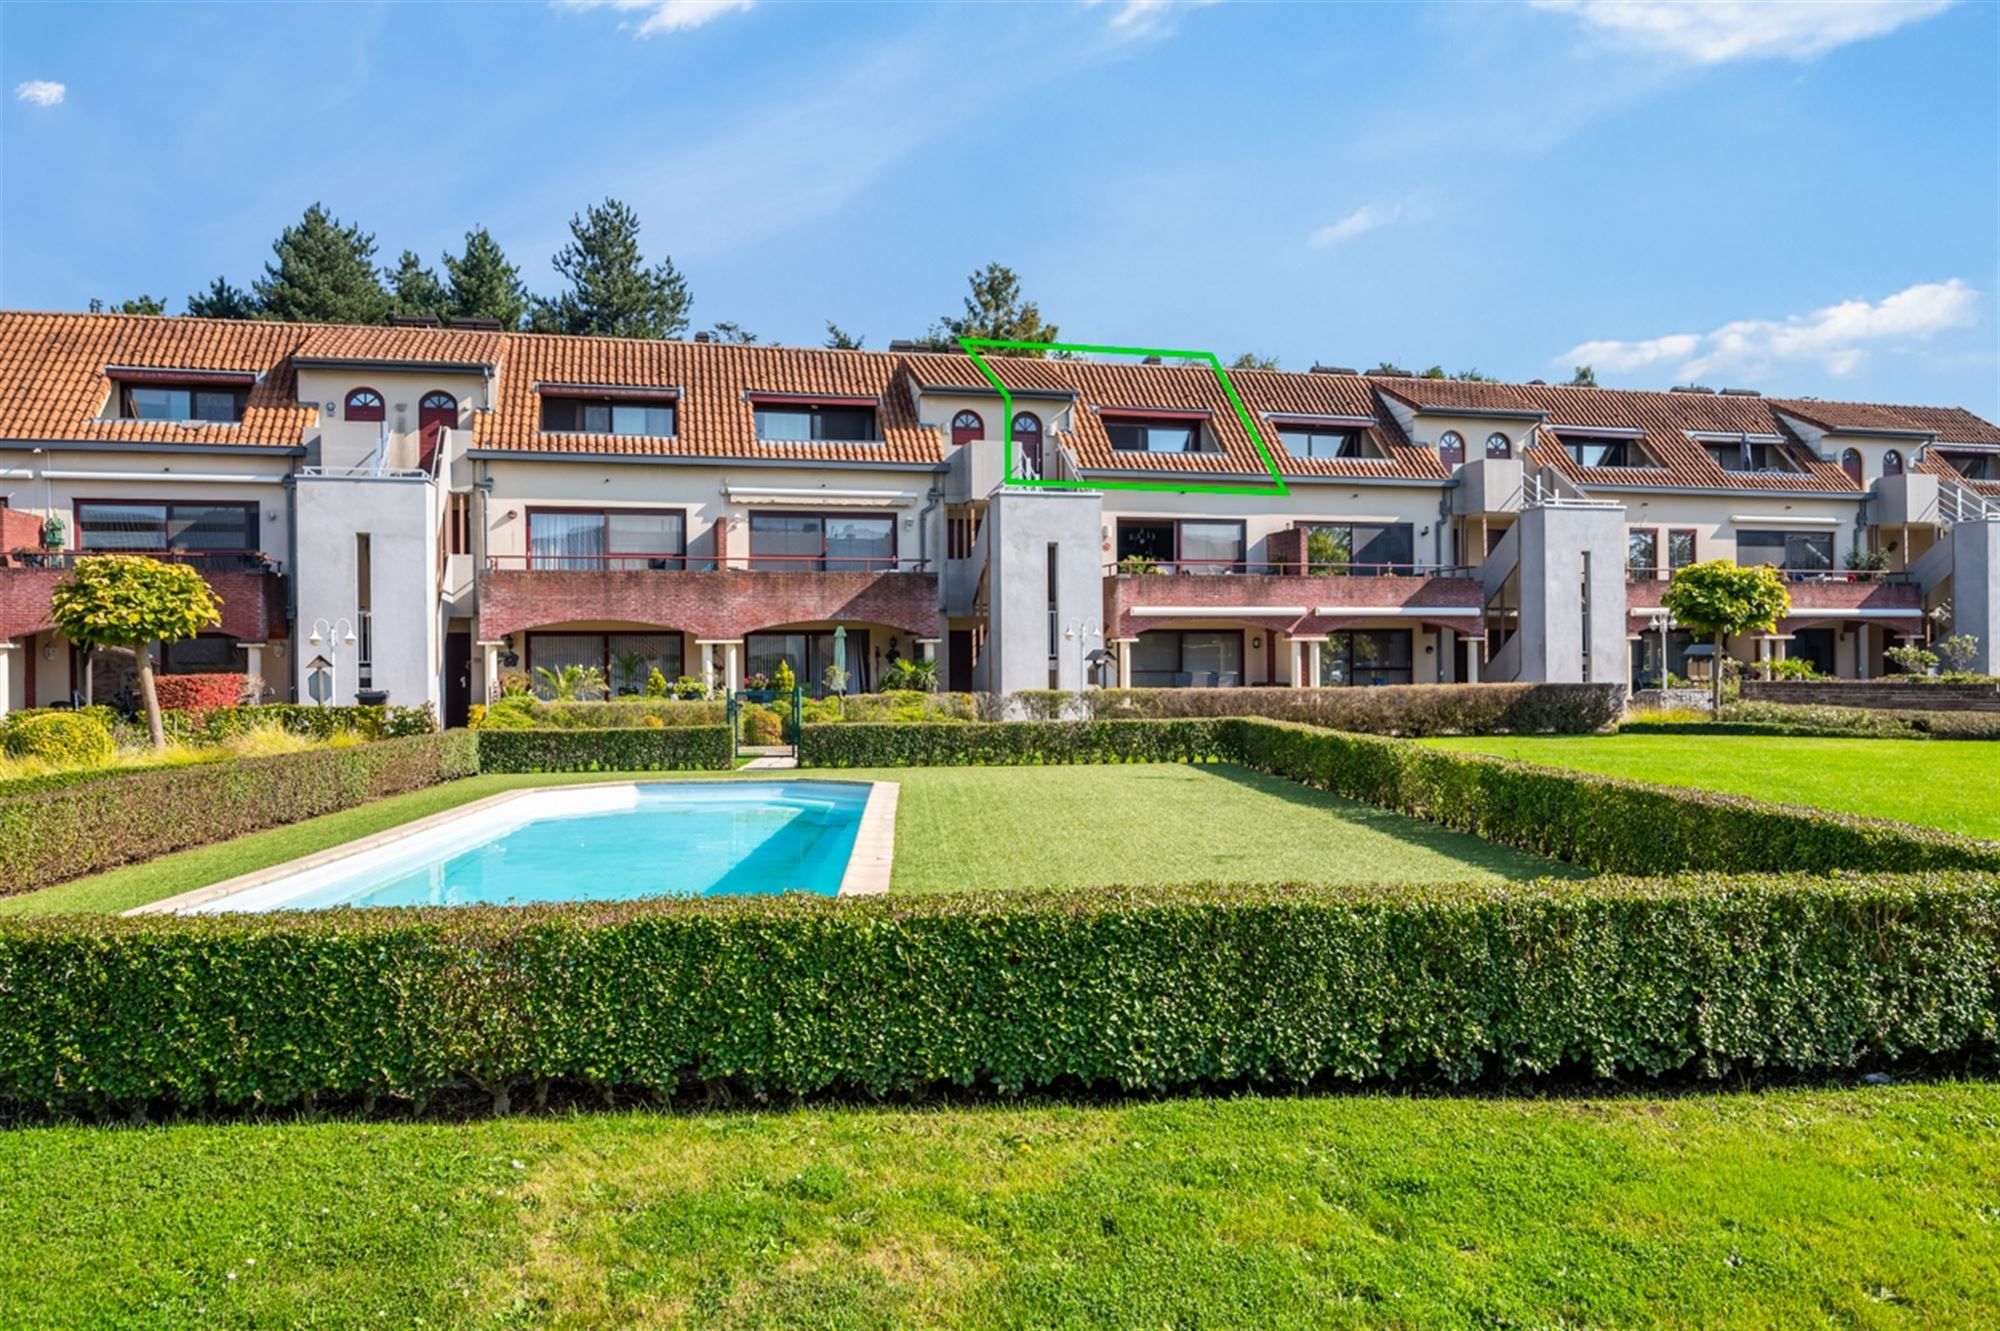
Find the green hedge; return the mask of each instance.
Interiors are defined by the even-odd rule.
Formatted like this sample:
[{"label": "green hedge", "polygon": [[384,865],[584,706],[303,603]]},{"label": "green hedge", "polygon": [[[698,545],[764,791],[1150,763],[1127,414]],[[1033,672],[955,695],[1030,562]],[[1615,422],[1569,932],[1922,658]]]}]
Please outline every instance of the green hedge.
[{"label": "green hedge", "polygon": [[0,895],[22,892],[133,862],[352,807],[368,801],[475,774],[480,766],[475,737],[467,732],[452,732],[342,748],[319,749],[293,754],[117,772],[87,781],[14,784],[0,800]]},{"label": "green hedge", "polygon": [[1218,755],[1217,722],[1201,720],[1174,721],[1032,722],[982,723],[805,725],[798,749],[802,767],[882,767],[942,765],[1025,765],[1049,763],[1173,762],[1210,760]]},{"label": "green hedge", "polygon": [[963,894],[839,903],[805,897],[197,917],[57,917],[0,924],[0,1099],[46,1110],[120,1114],[283,1105],[326,1096],[426,1098],[445,1087],[478,1087],[498,1111],[551,1080],[618,1091],[895,1094],[937,1085],[1148,1089],[1341,1081],[1518,1079],[1580,1071],[1600,1078],[1838,1071],[1928,1058],[1992,1069],[2000,1030],[2000,876],[1940,875],[1867,878],[1691,878],[1415,888],[1189,887],[1054,894]]},{"label": "green hedge", "polygon": [[1503,683],[1306,689],[1275,687],[1248,688],[1091,690],[1079,694],[1053,690],[1025,691],[1007,696],[1011,712],[1034,720],[1083,719],[1164,719],[1251,716],[1302,723],[1354,732],[1418,737],[1453,734],[1530,733],[1590,733],[1615,722],[1624,710],[1625,692],[1621,685]]},{"label": "green hedge", "polygon": [[587,730],[477,730],[480,770],[490,773],[686,770],[729,770],[733,765],[734,751],[727,725]]},{"label": "green hedge", "polygon": [[726,718],[726,703],[718,701],[624,698],[611,701],[577,702],[544,701],[528,695],[512,695],[487,706],[478,728],[483,730],[540,729],[601,730],[652,726],[649,717],[670,728],[724,725]]},{"label": "green hedge", "polygon": [[[1728,727],[1716,733],[1762,734],[1849,738],[1926,738],[1980,740],[2000,740],[2000,713],[1957,711],[1919,711],[1740,702],[1726,707],[1720,722],[1709,724]],[[1620,731],[1639,729],[1628,723]]]},{"label": "green hedge", "polygon": [[197,743],[215,743],[260,727],[277,726],[293,734],[319,740],[352,733],[370,741],[408,737],[433,733],[440,728],[435,714],[428,703],[420,706],[386,706],[279,704],[217,708],[201,712],[170,712],[164,717],[169,736]]},{"label": "green hedge", "polygon": [[1480,755],[1449,752],[1402,741],[1257,720],[1220,721],[1222,751],[1249,766],[1500,843],[1609,873],[1651,873],[1691,869],[1728,873],[2000,869],[2000,843],[1904,824],[1711,792],[1652,785]]}]

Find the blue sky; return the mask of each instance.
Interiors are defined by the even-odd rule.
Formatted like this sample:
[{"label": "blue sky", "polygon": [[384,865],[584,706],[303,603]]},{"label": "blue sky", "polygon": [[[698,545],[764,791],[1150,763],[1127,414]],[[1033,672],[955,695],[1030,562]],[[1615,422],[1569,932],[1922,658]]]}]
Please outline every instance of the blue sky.
[{"label": "blue sky", "polygon": [[1718,5],[1695,11],[1656,3],[1420,6],[1104,3],[935,7],[652,0],[602,5],[0,6],[0,305],[64,310],[148,291],[181,303],[218,273],[247,286],[278,230],[316,200],[376,233],[386,263],[407,246],[431,261],[474,223],[490,227],[535,289],[554,289],[549,262],[574,211],[610,193],[639,209],[648,254],[670,254],[691,282],[697,326],[730,319],[775,342],[817,344],[829,318],[881,345],[957,309],[968,272],[992,259],[1011,264],[1067,338],[1276,354],[1285,366],[1441,363],[1516,379],[1563,376],[1580,356],[1610,385],[1656,387],[1688,380],[1832,397],[1959,404],[2000,419],[2000,6],[1974,4]]}]

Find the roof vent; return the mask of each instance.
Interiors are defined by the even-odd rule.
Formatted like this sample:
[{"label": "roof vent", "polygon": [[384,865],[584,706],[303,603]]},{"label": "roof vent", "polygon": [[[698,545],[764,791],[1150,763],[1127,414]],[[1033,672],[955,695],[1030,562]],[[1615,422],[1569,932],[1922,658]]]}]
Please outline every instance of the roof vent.
[{"label": "roof vent", "polygon": [[1162,357],[1155,355],[1149,355],[1142,359],[1141,364],[1149,366],[1158,366],[1162,364]]},{"label": "roof vent", "polygon": [[1526,382],[1528,386],[1546,386],[1546,381],[1541,379],[1532,379]]},{"label": "roof vent", "polygon": [[913,339],[891,339],[887,348],[890,352],[913,352],[919,350],[919,343]]},{"label": "roof vent", "polygon": [[1417,377],[1413,372],[1403,369],[1385,368],[1379,367],[1365,372],[1366,377],[1379,377],[1405,379],[1412,379]]},{"label": "roof vent", "polygon": [[1672,386],[1669,391],[1675,393],[1715,395],[1715,389],[1701,385],[1690,384]]},{"label": "roof vent", "polygon": [[451,316],[445,322],[448,327],[458,330],[496,332],[502,331],[501,321],[497,317],[487,316]]},{"label": "roof vent", "polygon": [[1742,388],[1724,388],[1720,390],[1720,395],[1744,397],[1761,397],[1761,390]]},{"label": "roof vent", "polygon": [[711,334],[707,331],[698,331],[693,334],[693,342],[701,344],[706,344],[711,342]]},{"label": "roof vent", "polygon": [[441,326],[441,320],[437,315],[428,313],[410,314],[392,313],[389,317],[389,325],[393,327],[418,327],[435,328]]},{"label": "roof vent", "polygon": [[1345,367],[1331,366],[1315,363],[1310,369],[1310,373],[1353,376],[1359,372],[1353,368]]}]

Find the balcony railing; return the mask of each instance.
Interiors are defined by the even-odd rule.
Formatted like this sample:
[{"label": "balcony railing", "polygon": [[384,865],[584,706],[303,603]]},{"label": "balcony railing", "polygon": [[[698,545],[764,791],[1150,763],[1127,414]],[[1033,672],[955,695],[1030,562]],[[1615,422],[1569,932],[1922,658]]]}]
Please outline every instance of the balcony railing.
[{"label": "balcony railing", "polygon": [[1144,557],[1130,556],[1104,567],[1105,576],[1189,575],[1324,576],[1381,577],[1476,577],[1479,571],[1473,566],[1441,565],[1417,563],[1380,563],[1309,561],[1305,563],[1214,560],[1156,560]]},{"label": "balcony railing", "polygon": [[[614,554],[490,554],[485,558],[488,571],[633,571],[712,572],[719,568],[715,556],[672,553],[621,552]],[[726,556],[719,567],[728,571],[774,572],[927,572],[929,561],[891,556],[847,556],[751,554]]]},{"label": "balcony railing", "polygon": [[281,570],[280,563],[259,551],[207,551],[120,549],[81,550],[40,550],[24,548],[0,555],[0,567],[58,570],[72,570],[82,561],[108,555],[135,555],[170,563],[185,564],[204,572],[273,572]]},{"label": "balcony railing", "polygon": [[[1810,569],[1772,566],[1784,581],[1791,583],[1861,583],[1885,585],[1908,584],[1911,580],[1907,571],[1816,568]],[[1670,582],[1677,569],[1637,566],[1627,566],[1627,583]]]}]

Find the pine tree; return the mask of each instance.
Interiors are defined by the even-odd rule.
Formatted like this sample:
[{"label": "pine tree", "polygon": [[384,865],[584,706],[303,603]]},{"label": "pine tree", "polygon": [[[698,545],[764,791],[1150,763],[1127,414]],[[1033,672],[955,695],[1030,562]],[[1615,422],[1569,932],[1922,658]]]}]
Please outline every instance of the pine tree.
[{"label": "pine tree", "polygon": [[672,338],[686,331],[691,296],[686,282],[668,258],[647,269],[638,246],[639,218],[626,204],[609,198],[602,206],[592,207],[570,223],[573,240],[554,257],[553,266],[572,288],[553,299],[534,298],[530,326],[542,332],[645,338]]},{"label": "pine tree", "polygon": [[1589,365],[1575,366],[1570,386],[1583,387],[1598,387],[1593,367]]},{"label": "pine tree", "polygon": [[216,277],[207,291],[189,295],[185,312],[188,316],[227,319],[251,319],[257,317],[258,311],[254,297],[249,293],[235,287],[223,277]]},{"label": "pine tree", "polygon": [[425,267],[414,252],[406,250],[401,255],[397,269],[383,271],[383,276],[391,291],[390,313],[401,315],[427,315],[441,318],[449,311],[450,303],[446,290],[434,271]]},{"label": "pine tree", "polygon": [[[968,278],[972,293],[965,298],[963,317],[944,316],[931,334],[932,341],[947,341],[960,337],[986,338],[1030,342],[1055,342],[1059,336],[1058,327],[1042,321],[1037,304],[1022,299],[1020,278],[1010,269],[998,263],[991,263]],[[1007,353],[1037,357],[1047,354],[1038,350]]]},{"label": "pine tree", "polygon": [[104,300],[93,298],[89,303],[89,311],[94,314],[106,312],[107,308],[114,313],[129,315],[165,315],[165,300],[145,293],[137,297],[108,305]]},{"label": "pine tree", "polygon": [[504,330],[518,330],[528,307],[528,295],[517,268],[508,262],[502,249],[483,226],[467,232],[462,256],[444,255],[442,261],[446,272],[451,313],[460,317],[496,319]]},{"label": "pine tree", "polygon": [[384,321],[391,303],[374,265],[375,239],[355,226],[344,226],[317,203],[308,208],[299,224],[285,229],[274,243],[275,262],[266,264],[265,276],[253,284],[263,317],[295,322],[378,324]]},{"label": "pine tree", "polygon": [[755,344],[758,340],[757,335],[738,324],[728,321],[718,321],[707,333],[711,340],[718,343]]},{"label": "pine tree", "polygon": [[1274,371],[1280,368],[1278,357],[1262,355],[1254,352],[1244,352],[1233,361],[1230,368],[1241,370],[1267,370]]},{"label": "pine tree", "polygon": [[866,335],[852,335],[830,320],[826,324],[827,338],[824,344],[828,349],[855,350],[862,350]]}]

